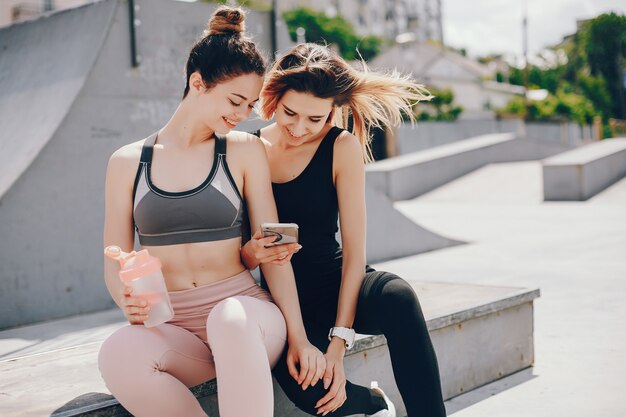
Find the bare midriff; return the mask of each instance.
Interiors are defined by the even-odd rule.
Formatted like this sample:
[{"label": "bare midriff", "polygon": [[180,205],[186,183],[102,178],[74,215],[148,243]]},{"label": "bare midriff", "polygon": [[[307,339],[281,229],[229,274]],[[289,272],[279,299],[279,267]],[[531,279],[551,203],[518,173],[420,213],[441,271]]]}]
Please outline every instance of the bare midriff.
[{"label": "bare midriff", "polygon": [[240,252],[241,238],[237,238],[220,241],[192,243],[164,246],[148,246],[143,248],[148,249],[151,255],[158,257],[162,264],[162,271],[168,291],[181,291],[214,283],[236,275],[246,269],[241,261]]}]

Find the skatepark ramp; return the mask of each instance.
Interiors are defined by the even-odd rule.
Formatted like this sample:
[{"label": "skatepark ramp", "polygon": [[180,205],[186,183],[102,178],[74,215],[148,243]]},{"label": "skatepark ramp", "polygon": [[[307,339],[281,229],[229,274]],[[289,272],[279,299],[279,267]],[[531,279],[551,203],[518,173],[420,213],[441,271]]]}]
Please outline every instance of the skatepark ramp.
[{"label": "skatepark ramp", "polygon": [[[0,329],[114,307],[102,278],[102,237],[104,194],[104,177],[109,156],[120,146],[147,136],[165,124],[180,102],[185,83],[184,67],[190,47],[202,32],[216,4],[167,0],[144,1],[136,12],[134,29],[139,66],[131,66],[131,31],[128,2],[124,0],[102,0],[76,8],[52,13],[37,19],[0,29],[0,237]],[[387,198],[368,190],[369,220],[368,261],[373,262],[441,248],[460,243],[426,231],[397,211]],[[263,51],[270,51],[269,12],[249,12],[246,22],[247,30]],[[278,27],[278,49],[282,50],[289,46],[286,27]],[[241,130],[254,130],[266,123],[257,119],[241,124]]]},{"label": "skatepark ramp", "polygon": [[[102,241],[104,178],[108,157],[120,146],[147,136],[167,122],[180,100],[185,84],[184,68],[189,49],[204,29],[216,4],[157,0],[142,2],[136,13],[136,42],[140,65],[131,67],[129,9],[126,0],[103,0],[79,7],[49,14],[37,19],[0,29],[0,237],[0,328],[109,308],[113,305],[102,278]],[[263,50],[269,51],[269,12],[250,12],[247,19],[248,30]]]}]

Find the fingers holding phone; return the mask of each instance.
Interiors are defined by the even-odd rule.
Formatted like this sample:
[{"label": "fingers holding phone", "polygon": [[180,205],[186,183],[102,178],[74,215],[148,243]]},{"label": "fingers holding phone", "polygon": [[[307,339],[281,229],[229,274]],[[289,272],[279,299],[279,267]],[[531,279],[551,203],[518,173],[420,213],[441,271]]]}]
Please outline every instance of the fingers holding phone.
[{"label": "fingers holding phone", "polygon": [[251,241],[253,254],[259,263],[270,263],[278,265],[283,265],[289,262],[294,254],[299,251],[302,247],[297,241],[297,225],[290,224],[270,223],[264,223],[259,231],[254,234]]},{"label": "fingers holding phone", "polygon": [[266,246],[272,246],[298,243],[298,225],[294,223],[263,223],[261,226],[261,231],[264,238],[274,237],[275,239]]}]

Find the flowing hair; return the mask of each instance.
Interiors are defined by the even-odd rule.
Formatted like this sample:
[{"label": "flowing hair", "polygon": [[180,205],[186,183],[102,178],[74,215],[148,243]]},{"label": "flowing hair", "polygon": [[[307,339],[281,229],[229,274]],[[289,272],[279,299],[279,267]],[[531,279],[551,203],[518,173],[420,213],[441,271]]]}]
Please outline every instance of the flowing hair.
[{"label": "flowing hair", "polygon": [[430,94],[423,85],[416,83],[410,76],[402,75],[396,71],[382,73],[370,71],[366,64],[362,60],[362,70],[355,69],[335,53],[324,46],[310,43],[296,45],[275,63],[266,80],[261,93],[260,117],[267,120],[272,118],[283,95],[290,90],[311,94],[320,98],[333,98],[333,121],[343,127],[347,127],[349,118],[352,117],[352,132],[360,141],[365,161],[372,161],[370,129],[399,125],[405,116],[414,121],[413,106],[420,101],[433,99]]}]

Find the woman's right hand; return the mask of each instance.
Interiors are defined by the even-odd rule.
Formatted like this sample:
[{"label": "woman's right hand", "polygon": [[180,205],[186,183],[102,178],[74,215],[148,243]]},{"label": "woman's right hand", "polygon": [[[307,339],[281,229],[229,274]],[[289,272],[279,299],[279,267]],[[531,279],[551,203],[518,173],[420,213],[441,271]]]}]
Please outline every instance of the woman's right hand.
[{"label": "woman's right hand", "polygon": [[269,246],[276,238],[275,236],[263,237],[262,231],[257,231],[242,249],[244,261],[249,269],[253,269],[260,264],[269,263],[279,265],[283,265],[290,261],[294,253],[298,252],[303,247],[297,243],[293,243]]},{"label": "woman's right hand", "polygon": [[148,318],[149,311],[150,309],[147,302],[142,299],[132,295],[132,288],[125,285],[121,287],[122,295],[121,305],[123,313],[131,324],[143,324]]},{"label": "woman's right hand", "polygon": [[290,375],[299,383],[304,391],[310,386],[314,386],[317,382],[321,380],[326,370],[326,359],[322,352],[313,345],[307,339],[300,342],[292,342],[288,343],[287,364]]}]

